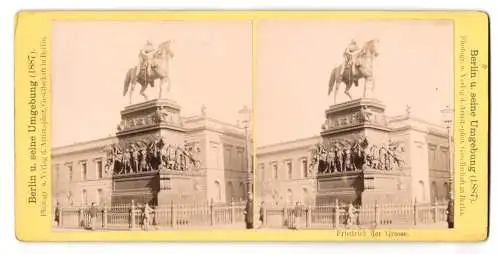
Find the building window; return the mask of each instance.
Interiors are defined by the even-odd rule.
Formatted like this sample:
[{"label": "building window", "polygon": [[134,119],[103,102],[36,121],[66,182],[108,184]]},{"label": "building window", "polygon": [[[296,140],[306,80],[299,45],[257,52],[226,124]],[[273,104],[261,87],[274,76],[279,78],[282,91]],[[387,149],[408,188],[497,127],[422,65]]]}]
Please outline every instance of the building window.
[{"label": "building window", "polygon": [[307,188],[303,188],[303,201],[304,203],[308,203],[309,201],[309,193]]},{"label": "building window", "polygon": [[441,149],[441,156],[442,166],[444,170],[449,170],[450,168],[449,163],[450,165],[449,160],[448,149]]},{"label": "building window", "polygon": [[265,179],[265,166],[264,164],[260,164],[259,167],[258,176],[261,181],[264,181]]},{"label": "building window", "polygon": [[273,171],[273,179],[277,180],[278,178],[278,167],[276,163],[272,165]]},{"label": "building window", "polygon": [[274,202],[275,205],[278,204],[279,200],[279,196],[278,192],[274,189],[272,191],[272,198]]},{"label": "building window", "polygon": [[215,198],[217,202],[220,202],[222,198],[221,193],[221,187],[219,182],[217,181],[216,180],[214,184],[215,186]]},{"label": "building window", "polygon": [[293,178],[293,174],[292,163],[291,161],[286,161],[285,163],[287,170],[288,179],[292,179]]},{"label": "building window", "polygon": [[429,168],[432,169],[436,169],[438,164],[437,158],[436,147],[435,145],[429,144],[428,147],[428,152]]},{"label": "building window", "polygon": [[233,187],[232,182],[228,182],[227,189],[227,197],[228,201],[231,201],[233,198]]},{"label": "building window", "polygon": [[87,180],[87,163],[86,161],[82,161],[81,164],[82,180],[85,181]]},{"label": "building window", "polygon": [[247,170],[245,166],[245,161],[243,157],[243,150],[241,149],[239,149],[237,153],[237,159],[239,162],[241,166],[241,171],[245,171]]},{"label": "building window", "polygon": [[220,169],[221,168],[220,161],[220,155],[219,148],[218,144],[214,143],[213,143],[211,147],[211,153],[213,156],[213,164],[215,167]]},{"label": "building window", "polygon": [[433,181],[431,185],[431,197],[432,197],[431,201],[434,202],[438,200],[438,190],[436,182]]},{"label": "building window", "polygon": [[224,163],[225,163],[224,167],[227,168],[233,168],[233,166],[231,160],[231,147],[226,145],[224,145]]},{"label": "building window", "polygon": [[425,196],[426,192],[425,189],[425,185],[423,181],[421,179],[418,183],[417,194],[416,198],[417,202],[424,202],[425,200]]},{"label": "building window", "polygon": [[245,184],[242,182],[241,181],[239,187],[240,191],[239,189],[240,193],[240,197],[243,199],[245,199],[246,195],[246,191]]},{"label": "building window", "polygon": [[87,204],[88,206],[88,201],[87,192],[84,188],[82,191],[82,204],[86,206]]},{"label": "building window", "polygon": [[445,181],[443,190],[444,196],[443,194],[443,199],[445,199],[445,200],[449,198],[449,195],[451,191],[449,185],[447,181],[446,183]]},{"label": "building window", "polygon": [[73,197],[72,192],[68,192],[67,195],[67,203],[69,206],[73,206]]},{"label": "building window", "polygon": [[73,180],[73,169],[72,165],[67,165],[69,178],[69,182],[72,182]]},{"label": "building window", "polygon": [[102,189],[98,189],[97,192],[97,201],[96,203],[100,206],[104,204],[105,197],[104,199],[104,193]]},{"label": "building window", "polygon": [[293,193],[291,189],[288,189],[287,194],[287,204],[293,204]]},{"label": "building window", "polygon": [[305,178],[309,177],[308,176],[308,171],[307,158],[306,160],[305,158],[301,160],[301,168],[302,176]]},{"label": "building window", "polygon": [[96,162],[96,166],[98,179],[102,179],[103,177],[103,164],[102,160],[97,160]]}]

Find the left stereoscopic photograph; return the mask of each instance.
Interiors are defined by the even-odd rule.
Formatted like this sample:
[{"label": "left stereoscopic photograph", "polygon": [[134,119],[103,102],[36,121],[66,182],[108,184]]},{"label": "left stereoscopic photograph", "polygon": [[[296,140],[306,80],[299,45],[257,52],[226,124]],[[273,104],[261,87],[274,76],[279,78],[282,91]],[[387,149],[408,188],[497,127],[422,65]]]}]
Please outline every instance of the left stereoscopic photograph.
[{"label": "left stereoscopic photograph", "polygon": [[252,21],[57,21],[52,23],[52,193],[53,230],[153,230],[230,228],[239,229],[252,228],[253,215],[252,128]]}]

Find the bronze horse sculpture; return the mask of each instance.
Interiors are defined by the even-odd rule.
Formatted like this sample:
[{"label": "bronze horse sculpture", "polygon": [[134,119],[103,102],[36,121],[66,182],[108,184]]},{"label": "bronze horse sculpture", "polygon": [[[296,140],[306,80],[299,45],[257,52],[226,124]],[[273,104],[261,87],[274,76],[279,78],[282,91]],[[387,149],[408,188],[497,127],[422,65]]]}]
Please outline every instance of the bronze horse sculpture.
[{"label": "bronze horse sculpture", "polygon": [[159,44],[157,51],[153,57],[150,63],[146,63],[151,65],[151,72],[148,76],[146,65],[145,67],[145,63],[137,73],[137,66],[133,67],[128,70],[125,79],[124,84],[123,97],[129,92],[129,103],[132,104],[132,97],[134,90],[136,84],[141,84],[141,89],[139,94],[143,96],[146,102],[148,99],[147,95],[144,93],[148,86],[153,87],[156,80],[159,79],[160,81],[159,94],[158,98],[162,98],[162,90],[165,83],[168,85],[166,89],[168,94],[170,90],[171,83],[170,82],[168,68],[169,64],[169,60],[174,57],[174,55],[170,47],[172,41],[169,40]]},{"label": "bronze horse sculpture", "polygon": [[346,63],[336,66],[331,73],[329,83],[328,94],[329,96],[334,89],[334,104],[336,103],[336,99],[339,88],[342,83],[346,86],[344,93],[352,100],[352,98],[349,92],[353,85],[357,87],[360,79],[364,79],[364,86],[363,97],[366,97],[366,82],[372,82],[372,92],[375,86],[375,81],[373,77],[373,61],[378,55],[377,47],[378,39],[374,39],[366,42],[353,63],[355,65],[356,71],[353,75],[352,70],[352,66],[346,64]]}]

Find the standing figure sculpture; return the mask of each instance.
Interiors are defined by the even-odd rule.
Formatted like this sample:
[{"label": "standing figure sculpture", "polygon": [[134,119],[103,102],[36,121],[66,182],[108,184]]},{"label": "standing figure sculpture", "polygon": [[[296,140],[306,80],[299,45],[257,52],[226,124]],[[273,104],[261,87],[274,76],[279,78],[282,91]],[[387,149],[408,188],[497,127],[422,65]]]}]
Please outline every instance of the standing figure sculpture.
[{"label": "standing figure sculpture", "polygon": [[375,81],[373,75],[373,61],[378,55],[377,47],[378,41],[376,38],[365,43],[360,49],[355,41],[351,41],[344,52],[344,63],[337,66],[332,70],[330,77],[328,89],[328,96],[334,91],[333,102],[335,105],[338,91],[341,84],[345,84],[346,87],[344,92],[352,101],[352,97],[349,92],[353,85],[357,87],[360,79],[364,79],[364,84],[363,97],[366,97],[366,88],[368,81],[372,85],[371,89],[373,92],[375,85]]},{"label": "standing figure sculpture", "polygon": [[142,95],[147,102],[148,96],[144,93],[148,86],[154,87],[156,79],[160,79],[158,99],[162,98],[163,94],[163,86],[167,83],[167,94],[170,90],[170,86],[171,86],[168,67],[170,60],[174,55],[170,47],[172,41],[169,40],[159,44],[157,50],[149,40],[139,53],[139,64],[133,67],[128,70],[125,79],[124,84],[123,97],[129,92],[129,103],[132,104],[132,97],[136,83],[141,85],[140,95]]},{"label": "standing figure sculpture", "polygon": [[147,151],[146,147],[143,147],[140,151],[140,167],[139,165],[140,170],[138,171],[142,172],[149,171],[147,160]]},{"label": "standing figure sculpture", "polygon": [[123,158],[122,166],[123,164],[123,173],[127,174],[131,173],[131,169],[130,165],[131,159],[131,153],[130,149],[126,148],[123,154],[122,160]]}]

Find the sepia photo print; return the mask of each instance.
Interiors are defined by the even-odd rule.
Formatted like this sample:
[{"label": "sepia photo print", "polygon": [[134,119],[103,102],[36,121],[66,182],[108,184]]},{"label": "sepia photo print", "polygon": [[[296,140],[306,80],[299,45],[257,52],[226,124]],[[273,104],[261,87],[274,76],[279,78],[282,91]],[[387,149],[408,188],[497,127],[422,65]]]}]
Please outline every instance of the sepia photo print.
[{"label": "sepia photo print", "polygon": [[257,21],[256,28],[256,148],[256,201],[259,217],[256,227],[281,229],[355,229],[372,228],[399,229],[422,228],[453,228],[453,151],[451,122],[453,85],[453,22],[446,20],[297,20],[270,19]]},{"label": "sepia photo print", "polygon": [[253,148],[251,115],[252,91],[252,25],[250,21],[210,21],[189,20],[181,21],[54,21],[52,25],[52,172],[53,230],[155,230],[221,228],[249,229],[253,227],[253,173],[252,169]]}]

